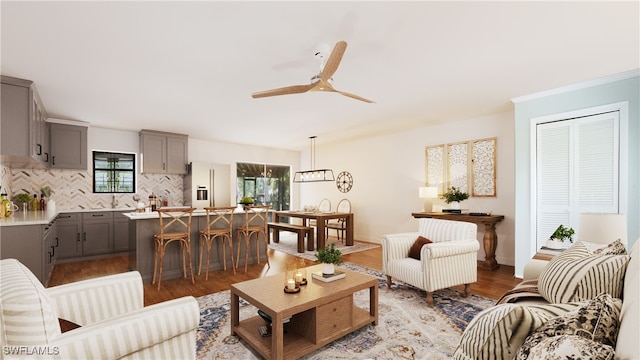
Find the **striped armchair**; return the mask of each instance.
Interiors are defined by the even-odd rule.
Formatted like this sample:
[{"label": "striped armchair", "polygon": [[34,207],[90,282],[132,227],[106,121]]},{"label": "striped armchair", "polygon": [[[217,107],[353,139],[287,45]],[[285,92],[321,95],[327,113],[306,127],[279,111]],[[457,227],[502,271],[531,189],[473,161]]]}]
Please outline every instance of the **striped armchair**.
[{"label": "striped armchair", "polygon": [[[433,300],[433,291],[457,285],[465,284],[463,296],[469,295],[469,284],[477,281],[477,253],[479,249],[479,244],[477,238],[477,225],[471,223],[425,218],[420,218],[418,232],[384,235],[382,239],[382,261],[383,271],[387,278],[387,284],[390,288],[393,278],[427,291],[427,303],[432,306]],[[420,249],[420,260],[409,257],[409,251],[419,235],[433,241],[425,245]]]},{"label": "striped armchair", "polygon": [[[194,359],[196,355],[196,331],[199,321],[199,307],[194,297],[184,297],[143,308],[143,286],[140,274],[134,271],[77,282],[45,289],[28,268],[15,259],[0,260],[0,344],[2,348],[0,358],[11,359],[18,358],[91,359],[151,358]],[[62,333],[59,318],[82,326],[75,329]]]}]

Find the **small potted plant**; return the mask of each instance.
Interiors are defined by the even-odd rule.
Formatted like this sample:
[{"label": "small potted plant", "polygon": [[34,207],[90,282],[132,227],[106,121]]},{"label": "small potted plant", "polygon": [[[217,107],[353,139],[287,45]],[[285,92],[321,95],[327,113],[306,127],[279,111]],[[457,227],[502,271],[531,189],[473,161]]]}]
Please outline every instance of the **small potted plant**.
[{"label": "small potted plant", "polygon": [[575,232],[573,228],[568,228],[561,224],[554,232],[550,237],[547,243],[547,247],[553,249],[562,249],[562,243],[566,240],[572,243],[573,241],[572,237]]},{"label": "small potted plant", "polygon": [[31,201],[32,197],[27,193],[20,193],[14,197],[14,201],[18,203],[22,204],[22,210],[25,211],[27,210],[28,203]]},{"label": "small potted plant", "polygon": [[340,250],[336,248],[334,243],[331,244],[321,249],[319,249],[315,256],[323,265],[322,270],[323,274],[333,274],[335,271],[335,265],[342,263],[342,254]]},{"label": "small potted plant", "polygon": [[441,198],[444,199],[445,203],[450,204],[452,209],[460,209],[460,202],[468,199],[469,195],[452,185],[446,192],[442,194]]}]

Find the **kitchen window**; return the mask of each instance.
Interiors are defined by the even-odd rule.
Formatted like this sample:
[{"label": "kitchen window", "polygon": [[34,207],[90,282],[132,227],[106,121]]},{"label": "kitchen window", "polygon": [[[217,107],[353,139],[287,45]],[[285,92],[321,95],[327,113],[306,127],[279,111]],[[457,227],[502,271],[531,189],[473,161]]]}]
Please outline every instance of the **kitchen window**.
[{"label": "kitchen window", "polygon": [[93,151],[93,193],[135,193],[135,154],[103,152]]}]

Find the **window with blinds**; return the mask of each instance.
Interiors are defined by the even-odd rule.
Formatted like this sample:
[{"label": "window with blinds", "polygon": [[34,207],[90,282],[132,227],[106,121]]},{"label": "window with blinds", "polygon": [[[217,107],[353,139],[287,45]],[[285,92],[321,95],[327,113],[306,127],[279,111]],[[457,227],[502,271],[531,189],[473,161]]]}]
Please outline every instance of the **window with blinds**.
[{"label": "window with blinds", "polygon": [[[545,245],[548,238],[560,224],[574,228],[576,232],[574,240],[580,237],[578,219],[580,213],[589,212],[619,213],[619,112],[615,111],[589,116],[538,124],[536,134],[537,143],[536,148],[536,235],[537,249]],[[564,246],[571,245],[565,242]]]}]

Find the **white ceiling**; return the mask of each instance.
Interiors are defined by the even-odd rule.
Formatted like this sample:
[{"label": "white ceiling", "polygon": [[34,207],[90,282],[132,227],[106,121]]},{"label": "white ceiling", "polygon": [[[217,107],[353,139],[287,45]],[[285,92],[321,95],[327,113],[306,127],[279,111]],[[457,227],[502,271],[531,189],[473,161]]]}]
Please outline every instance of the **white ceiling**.
[{"label": "white ceiling", "polygon": [[[86,121],[95,126],[132,130],[144,128],[190,134],[191,138],[253,144],[286,149],[303,149],[309,145],[308,136],[317,135],[318,144],[411,129],[445,121],[471,118],[513,110],[512,98],[590,80],[640,67],[639,2],[330,2],[154,2],[2,2],[1,74],[33,80],[50,117]],[[334,87],[376,101],[372,105],[333,93],[318,92],[257,99],[250,98],[252,92],[298,84],[306,84],[320,66],[313,54],[320,43],[334,44],[341,39],[350,44],[334,77]]]}]

